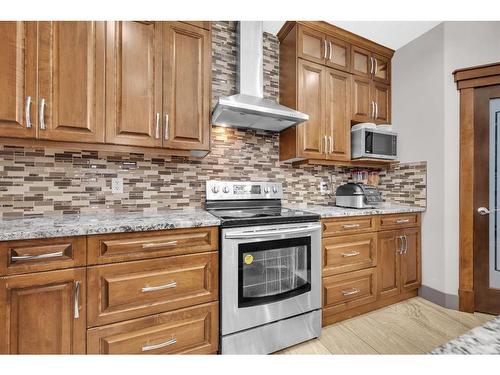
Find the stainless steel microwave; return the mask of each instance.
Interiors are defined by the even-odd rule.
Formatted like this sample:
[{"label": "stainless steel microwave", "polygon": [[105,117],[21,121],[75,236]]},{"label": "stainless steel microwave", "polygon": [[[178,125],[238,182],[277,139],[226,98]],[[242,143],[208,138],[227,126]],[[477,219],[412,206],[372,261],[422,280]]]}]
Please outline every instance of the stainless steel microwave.
[{"label": "stainless steel microwave", "polygon": [[397,159],[397,133],[370,128],[362,128],[351,131],[351,159],[367,158],[371,158],[393,160]]}]

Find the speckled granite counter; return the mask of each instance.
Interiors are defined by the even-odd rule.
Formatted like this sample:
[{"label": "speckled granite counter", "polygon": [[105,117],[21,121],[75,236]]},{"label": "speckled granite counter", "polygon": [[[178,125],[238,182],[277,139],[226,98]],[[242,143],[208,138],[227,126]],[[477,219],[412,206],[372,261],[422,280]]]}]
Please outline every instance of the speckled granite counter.
[{"label": "speckled granite counter", "polygon": [[301,209],[318,214],[323,218],[337,217],[356,216],[391,214],[408,213],[421,212],[425,211],[425,208],[415,206],[391,204],[389,203],[385,203],[378,208],[362,209],[343,208],[331,205],[310,205],[298,207]]},{"label": "speckled granite counter", "polygon": [[58,217],[44,217],[24,219],[14,219],[0,220],[0,241],[26,239],[45,238],[110,233],[133,232],[195,227],[216,226],[220,225],[220,220],[203,210],[166,210],[152,213],[102,213],[75,215],[65,215]]},{"label": "speckled granite counter", "polygon": [[500,354],[500,316],[479,327],[475,328],[461,336],[437,348],[430,353],[433,354]]}]

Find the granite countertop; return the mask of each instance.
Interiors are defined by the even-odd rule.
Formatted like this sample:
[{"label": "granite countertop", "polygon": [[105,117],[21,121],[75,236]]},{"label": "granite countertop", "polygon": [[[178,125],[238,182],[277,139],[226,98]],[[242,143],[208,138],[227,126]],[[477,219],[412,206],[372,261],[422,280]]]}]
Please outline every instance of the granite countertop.
[{"label": "granite countertop", "polygon": [[425,211],[425,208],[416,206],[392,204],[390,203],[383,203],[379,208],[358,209],[338,207],[331,205],[308,205],[299,208],[307,211],[318,214],[323,218],[337,217],[356,216],[376,215],[391,214],[408,213],[421,212]]},{"label": "granite countertop", "polygon": [[181,228],[216,226],[220,225],[220,220],[203,210],[163,210],[158,212],[144,213],[98,213],[74,215],[66,215],[55,217],[44,217],[17,219],[8,219],[0,220],[0,241],[57,237],[112,233],[148,231]]},{"label": "granite countertop", "polygon": [[433,350],[430,354],[500,354],[500,316],[499,316],[481,326],[475,328],[461,336]]}]

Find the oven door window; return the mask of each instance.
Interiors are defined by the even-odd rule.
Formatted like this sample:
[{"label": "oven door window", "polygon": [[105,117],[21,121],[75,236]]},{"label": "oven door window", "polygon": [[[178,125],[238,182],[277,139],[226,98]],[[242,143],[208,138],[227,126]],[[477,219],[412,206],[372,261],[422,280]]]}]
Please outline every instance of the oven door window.
[{"label": "oven door window", "polygon": [[238,307],[245,307],[275,302],[305,293],[311,290],[311,237],[306,237],[249,243],[239,244],[238,285]]},{"label": "oven door window", "polygon": [[365,150],[367,154],[379,155],[396,156],[395,141],[394,135],[378,133],[374,132],[367,131],[365,134]]}]

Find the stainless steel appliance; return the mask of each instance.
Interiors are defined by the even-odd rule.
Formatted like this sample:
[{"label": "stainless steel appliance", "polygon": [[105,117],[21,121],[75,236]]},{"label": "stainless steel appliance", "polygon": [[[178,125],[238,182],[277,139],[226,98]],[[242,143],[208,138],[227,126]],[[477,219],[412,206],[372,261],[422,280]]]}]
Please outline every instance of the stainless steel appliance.
[{"label": "stainless steel appliance", "polygon": [[336,205],[341,207],[358,208],[373,208],[379,206],[382,202],[381,194],[376,187],[359,183],[346,183],[337,187],[335,197],[336,195]]},{"label": "stainless steel appliance", "polygon": [[375,129],[367,127],[362,127],[358,128],[354,128],[351,132],[351,159],[367,158],[371,158],[393,160],[397,159],[397,133],[389,131],[386,131],[375,128]]},{"label": "stainless steel appliance", "polygon": [[206,208],[213,214],[221,219],[221,310],[220,329],[221,333],[220,348],[222,354],[267,354],[319,336],[321,331],[321,229],[318,215],[281,207],[282,187],[280,183],[256,182],[208,181],[206,185]]}]

